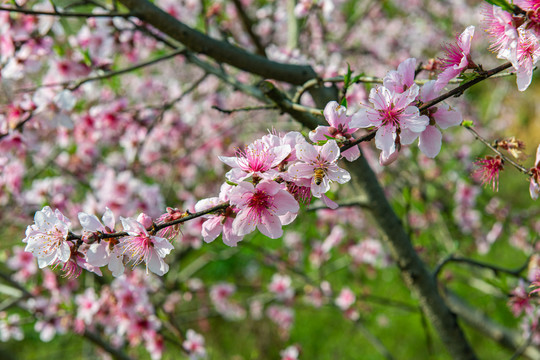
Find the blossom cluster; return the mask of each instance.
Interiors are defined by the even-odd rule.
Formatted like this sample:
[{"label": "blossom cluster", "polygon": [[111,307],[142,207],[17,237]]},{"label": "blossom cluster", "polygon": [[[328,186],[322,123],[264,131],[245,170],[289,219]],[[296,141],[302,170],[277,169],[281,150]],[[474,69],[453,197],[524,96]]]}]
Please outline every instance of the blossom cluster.
[{"label": "blossom cluster", "polygon": [[519,91],[525,91],[531,83],[534,66],[540,58],[540,20],[538,13],[540,6],[539,1],[523,0],[518,0],[513,2],[523,12],[520,14],[512,14],[495,5],[486,7],[484,13],[484,21],[486,25],[486,31],[493,41],[491,47],[492,50],[497,53],[497,57],[509,61],[516,72],[516,79]]},{"label": "blossom cluster", "polygon": [[[203,212],[221,204],[227,204],[220,209],[205,216],[206,220],[202,225],[201,233],[206,242],[212,241],[221,234],[225,245],[234,246],[246,235],[256,230],[275,240],[283,235],[282,227],[294,221],[300,208],[299,202],[309,203],[312,197],[320,198],[332,209],[338,205],[326,196],[333,181],[342,184],[350,180],[350,173],[336,165],[341,156],[338,144],[348,140],[356,129],[349,129],[347,124],[350,120],[345,109],[332,102],[324,109],[331,127],[319,127],[310,137],[317,140],[315,144],[308,142],[299,132],[290,132],[284,135],[268,134],[241,149],[232,157],[219,157],[221,161],[233,168],[226,175],[227,181],[222,185],[219,196],[198,201],[194,207],[196,212]],[[28,226],[25,239],[26,251],[31,253],[37,258],[39,267],[61,265],[67,277],[77,277],[84,268],[101,276],[100,267],[107,266],[115,277],[122,275],[126,264],[130,263],[134,266],[144,262],[147,271],[161,276],[168,272],[169,267],[164,259],[174,248],[172,241],[179,233],[179,226],[165,223],[183,218],[184,212],[170,208],[154,222],[148,214],[142,212],[136,219],[119,217],[123,232],[115,233],[115,214],[107,207],[101,221],[94,215],[79,211],[78,218],[82,228],[82,236],[71,234],[71,223],[57,208],[54,212],[48,205],[35,214],[33,225]],[[359,148],[355,147],[346,151],[348,160],[355,160],[359,155]],[[325,132],[334,135],[336,139],[321,138]],[[155,225],[164,224],[162,228],[157,229]]]},{"label": "blossom cluster", "polygon": [[420,150],[428,157],[433,158],[440,152],[442,141],[442,135],[439,129],[445,129],[449,127],[459,125],[462,121],[462,116],[459,111],[441,102],[435,107],[429,108],[426,114],[420,114],[419,105],[434,99],[441,93],[435,80],[428,81],[421,87],[415,83],[416,59],[410,58],[401,63],[398,68],[387,73],[383,80],[383,84],[372,89],[369,96],[371,106],[366,109],[362,109],[352,116],[351,127],[356,128],[367,128],[372,127],[376,128],[375,143],[376,147],[381,150],[379,161],[383,166],[389,164],[397,158],[402,145],[409,145],[418,138]]}]

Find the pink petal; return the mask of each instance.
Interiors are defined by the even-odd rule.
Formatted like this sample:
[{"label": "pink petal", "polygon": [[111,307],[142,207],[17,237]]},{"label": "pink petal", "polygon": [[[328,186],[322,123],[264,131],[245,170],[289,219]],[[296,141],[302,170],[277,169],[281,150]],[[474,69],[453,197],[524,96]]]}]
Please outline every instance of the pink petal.
[{"label": "pink petal", "polygon": [[164,275],[168,271],[169,267],[154,251],[150,251],[149,259],[147,261],[147,269],[148,269],[157,275],[160,276]]},{"label": "pink petal", "polygon": [[453,126],[457,126],[461,124],[462,120],[462,114],[458,110],[454,110],[448,107],[444,107],[438,104],[438,110],[433,114],[433,118],[434,118],[438,126],[442,129],[446,129]]},{"label": "pink petal", "polygon": [[434,126],[429,126],[420,134],[419,145],[420,150],[429,158],[434,158],[440,152],[442,140],[442,135],[440,131]]},{"label": "pink petal", "polygon": [[215,216],[203,222],[201,233],[205,242],[209,243],[216,239],[222,231],[223,227],[221,223],[222,217],[220,216]]},{"label": "pink petal", "polygon": [[321,197],[321,198],[325,204],[325,205],[331,209],[336,209],[340,206],[338,204],[330,199],[325,195],[323,194]]},{"label": "pink petal", "polygon": [[322,159],[323,159],[327,162],[334,162],[338,159],[340,155],[340,151],[336,141],[333,140],[329,140],[326,144],[323,145],[320,151],[320,155]]},{"label": "pink petal", "polygon": [[475,28],[472,24],[471,26],[468,26],[460,36],[459,38],[460,42],[460,46],[463,51],[465,55],[469,55],[471,46],[472,39],[474,35]]},{"label": "pink petal", "polygon": [[342,156],[346,159],[351,162],[354,161],[359,158],[360,154],[360,151],[358,146],[356,145],[341,153]]},{"label": "pink petal", "polygon": [[325,107],[323,113],[325,118],[330,125],[337,128],[340,124],[344,125],[348,125],[348,120],[346,116],[346,111],[347,109],[335,101],[330,101]]},{"label": "pink petal", "polygon": [[257,185],[256,189],[258,190],[265,191],[268,195],[273,196],[277,194],[282,188],[282,186],[276,182],[271,180],[264,180],[266,181],[262,181]]},{"label": "pink petal", "polygon": [[296,151],[296,155],[298,159],[304,162],[308,163],[314,161],[316,161],[318,154],[317,150],[314,146],[306,142],[306,143],[297,144],[295,147]]},{"label": "pink petal", "polygon": [[530,186],[529,191],[530,189],[530,195],[533,200],[537,200],[540,193],[540,185],[537,183],[531,178],[530,182]]},{"label": "pink petal", "polygon": [[331,137],[332,137],[329,132],[328,129],[331,127],[327,126],[317,126],[317,128],[316,129],[309,132],[309,139],[314,142],[327,140],[326,136]]},{"label": "pink petal", "polygon": [[286,191],[280,190],[274,197],[274,205],[278,208],[274,211],[278,215],[284,215],[288,212],[297,213],[299,210],[299,204],[291,194]]},{"label": "pink petal", "polygon": [[313,177],[315,167],[312,165],[307,164],[303,163],[296,163],[298,164],[291,165],[288,170],[289,175],[293,177],[293,179],[300,178],[309,178]]},{"label": "pink petal", "polygon": [[218,156],[218,159],[227,165],[234,168],[239,166],[236,157],[232,157]]},{"label": "pink petal", "polygon": [[395,151],[395,145],[396,133],[395,128],[390,126],[386,126],[377,130],[375,138],[375,143],[377,148],[381,150],[386,154],[389,154]]},{"label": "pink petal", "polygon": [[88,250],[86,254],[86,258],[88,263],[94,266],[100,267],[109,264],[109,255],[107,252],[108,242],[103,241],[98,244],[96,243],[92,244]]},{"label": "pink petal", "polygon": [[284,160],[285,160],[292,150],[290,145],[287,144],[285,145],[278,146],[273,148],[272,151],[275,157],[273,161],[272,162],[271,167],[274,167],[278,165]]},{"label": "pink petal", "polygon": [[413,143],[420,135],[420,132],[414,132],[407,128],[405,128],[401,130],[400,137],[400,141],[402,145],[409,145]]},{"label": "pink petal", "polygon": [[258,230],[263,234],[268,237],[273,239],[277,239],[283,235],[282,225],[279,217],[269,212],[264,212],[266,213],[261,214],[261,222],[257,226]]},{"label": "pink petal", "polygon": [[349,172],[344,169],[340,168],[336,165],[331,165],[328,170],[327,177],[328,175],[329,180],[334,181],[336,181],[341,184],[345,183],[351,180],[351,176],[350,176]]},{"label": "pink petal", "polygon": [[91,232],[98,231],[98,230],[103,231],[104,229],[103,225],[101,223],[98,218],[94,215],[87,214],[82,212],[81,212],[79,213],[78,214],[78,218],[80,223],[84,230],[91,231]]},{"label": "pink petal", "polygon": [[233,222],[232,227],[233,233],[239,236],[244,236],[254,231],[256,227],[256,223],[248,219],[249,214],[249,210],[241,210],[237,215]]},{"label": "pink petal", "polygon": [[373,125],[370,119],[368,118],[366,109],[362,109],[352,115],[352,119],[349,125],[353,128],[365,128]]}]

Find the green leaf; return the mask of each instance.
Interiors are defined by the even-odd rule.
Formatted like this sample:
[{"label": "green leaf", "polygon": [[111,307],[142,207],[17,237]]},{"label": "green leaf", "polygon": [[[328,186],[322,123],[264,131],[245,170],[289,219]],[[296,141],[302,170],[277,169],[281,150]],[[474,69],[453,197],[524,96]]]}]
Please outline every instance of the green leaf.
[{"label": "green leaf", "polygon": [[468,127],[473,127],[474,124],[472,120],[464,120],[461,124],[461,126]]},{"label": "green leaf", "polygon": [[353,84],[357,82],[361,77],[365,75],[366,74],[362,73],[356,76],[351,80],[351,84]]},{"label": "green leaf", "polygon": [[341,101],[340,105],[345,107],[346,109],[348,106],[348,105],[347,101],[345,97],[343,97],[343,99]]},{"label": "green leaf", "polygon": [[485,0],[486,2],[499,7],[508,12],[513,13],[514,9],[514,6],[506,1],[504,0]]},{"label": "green leaf", "polygon": [[350,85],[350,80],[352,73],[349,62],[348,64],[347,62],[347,72],[344,76],[344,88],[347,89]]}]

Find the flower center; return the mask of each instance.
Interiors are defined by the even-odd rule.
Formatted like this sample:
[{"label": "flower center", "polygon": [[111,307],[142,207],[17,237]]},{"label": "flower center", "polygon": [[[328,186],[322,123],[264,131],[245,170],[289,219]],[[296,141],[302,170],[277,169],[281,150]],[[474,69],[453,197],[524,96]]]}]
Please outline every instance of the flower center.
[{"label": "flower center", "polygon": [[403,111],[403,109],[396,109],[392,103],[390,107],[390,108],[385,109],[383,110],[379,110],[379,114],[381,115],[382,121],[382,126],[386,126],[390,125],[395,127],[399,127],[400,121],[399,123],[399,118]]}]

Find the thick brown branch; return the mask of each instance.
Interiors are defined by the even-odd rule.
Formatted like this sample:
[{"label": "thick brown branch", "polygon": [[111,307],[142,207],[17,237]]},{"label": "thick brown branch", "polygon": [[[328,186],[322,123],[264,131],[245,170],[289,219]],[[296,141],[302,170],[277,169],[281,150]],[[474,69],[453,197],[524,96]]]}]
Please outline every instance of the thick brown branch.
[{"label": "thick brown branch", "polygon": [[299,85],[316,76],[314,70],[309,66],[285,64],[271,61],[261,56],[250,53],[240,48],[225,42],[214,39],[180,22],[172,16],[146,0],[120,0],[120,2],[139,18],[176,40],[180,42],[193,52],[205,54],[213,58],[217,61],[229,64],[239,69],[264,77]]}]

